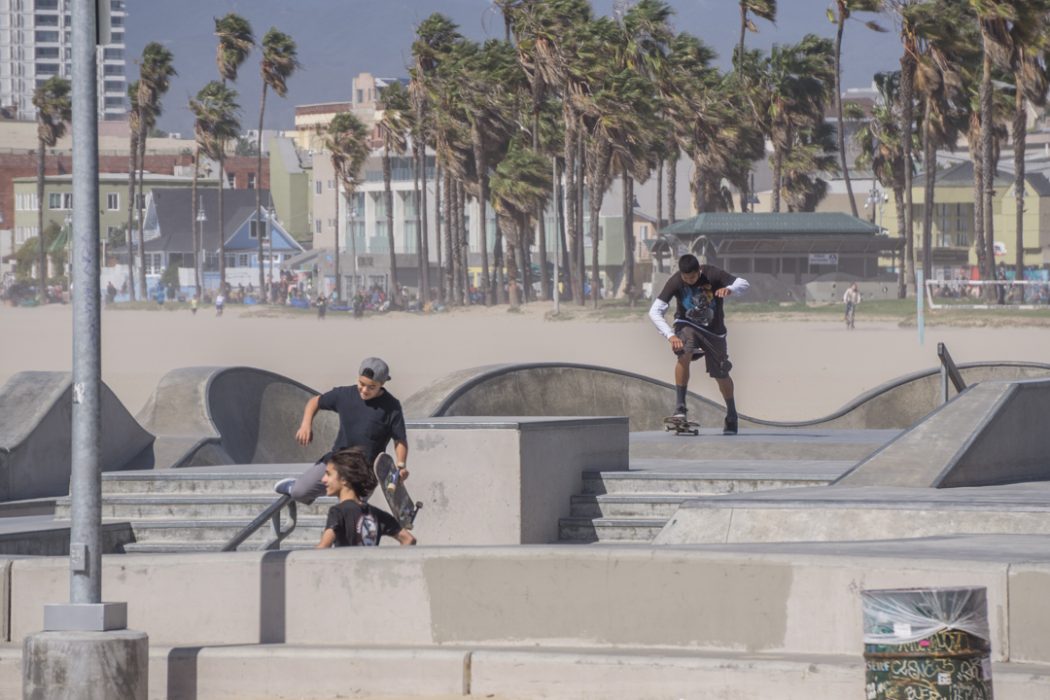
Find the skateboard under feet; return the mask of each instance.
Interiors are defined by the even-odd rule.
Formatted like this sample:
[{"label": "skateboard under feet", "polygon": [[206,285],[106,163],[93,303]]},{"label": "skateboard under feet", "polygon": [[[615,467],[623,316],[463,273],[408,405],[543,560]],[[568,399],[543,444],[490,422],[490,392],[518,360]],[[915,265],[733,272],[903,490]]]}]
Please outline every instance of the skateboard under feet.
[{"label": "skateboard under feet", "polygon": [[695,436],[699,435],[699,422],[691,421],[684,417],[674,416],[664,418],[664,424],[667,431],[672,431],[677,435],[690,435]]}]

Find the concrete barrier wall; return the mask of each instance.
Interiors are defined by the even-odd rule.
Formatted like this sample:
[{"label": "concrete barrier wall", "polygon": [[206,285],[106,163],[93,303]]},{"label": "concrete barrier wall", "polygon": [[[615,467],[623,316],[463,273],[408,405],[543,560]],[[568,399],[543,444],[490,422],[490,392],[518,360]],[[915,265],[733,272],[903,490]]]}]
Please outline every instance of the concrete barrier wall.
[{"label": "concrete barrier wall", "polygon": [[[128,602],[129,627],[149,633],[151,645],[284,643],[327,646],[362,645],[454,646],[458,648],[555,646],[606,649],[619,647],[757,653],[857,655],[862,651],[860,590],[869,588],[987,586],[994,659],[1050,663],[1045,631],[1050,622],[1042,594],[1050,580],[1050,565],[1022,565],[1012,572],[1008,563],[865,556],[826,556],[755,549],[736,552],[715,548],[663,548],[605,547],[393,548],[229,554],[105,556],[103,566],[104,599]],[[10,639],[17,641],[41,628],[43,604],[67,600],[68,570],[65,558],[11,561]]]},{"label": "concrete barrier wall", "polygon": [[517,418],[465,417],[408,421],[410,479],[406,484],[412,496],[424,504],[414,534],[425,544],[540,544],[558,540],[558,519],[569,515],[571,496],[582,491],[582,472],[589,470],[627,470],[630,439],[626,417],[566,418]]}]

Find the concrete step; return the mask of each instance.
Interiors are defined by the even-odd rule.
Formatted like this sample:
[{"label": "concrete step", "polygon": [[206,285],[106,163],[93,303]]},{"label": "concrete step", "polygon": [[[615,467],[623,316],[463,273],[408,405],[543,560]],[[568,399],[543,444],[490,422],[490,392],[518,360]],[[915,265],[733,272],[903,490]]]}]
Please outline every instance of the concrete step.
[{"label": "concrete step", "polygon": [[594,495],[585,494],[571,497],[571,518],[611,518],[615,519],[626,518],[663,518],[665,521],[672,516],[680,504],[693,496],[685,494],[638,494]]},{"label": "concrete step", "polygon": [[667,521],[667,517],[607,518],[571,517],[559,519],[559,541],[564,543],[627,542],[649,543],[662,529]]},{"label": "concrete step", "polygon": [[683,503],[656,540],[660,544],[729,543],[888,540],[961,534],[987,535],[998,534],[1029,535],[1050,534],[1050,482],[1028,482],[998,486],[948,488],[874,487],[833,486],[697,498]]},{"label": "concrete step", "polygon": [[[193,519],[233,519],[242,518],[248,523],[278,498],[272,491],[265,494],[228,493],[224,492],[214,495],[207,495],[203,493],[135,494],[105,494],[101,506],[102,518],[112,520],[145,520],[168,519],[186,520]],[[336,498],[322,497],[310,505],[298,504],[299,516],[325,516],[329,508],[337,502]],[[58,501],[55,516],[59,519],[68,519],[71,515],[69,498]]]},{"label": "concrete step", "polygon": [[[189,542],[137,542],[125,544],[123,548],[125,554],[155,554],[217,552],[222,550],[227,540],[201,540]],[[286,540],[281,543],[280,551],[312,549],[318,542],[290,542]],[[256,541],[250,541],[241,545],[237,551],[252,551],[260,549],[264,543]]]},{"label": "concrete step", "polygon": [[285,464],[281,465],[247,465],[243,468],[229,467],[205,467],[159,470],[146,470],[115,472],[107,472],[102,475],[103,494],[162,493],[214,493],[227,491],[237,493],[271,493],[275,482],[287,477],[296,477],[304,471],[308,465]]},{"label": "concrete step", "polygon": [[585,472],[583,476],[582,493],[595,495],[608,494],[721,494],[828,484],[855,464],[853,460],[688,460],[666,459],[632,459],[629,471]]},{"label": "concrete step", "polygon": [[717,454],[721,459],[734,460],[861,460],[900,434],[900,430],[851,430],[760,428],[742,429],[737,436],[722,436],[720,429],[702,428],[699,436],[679,436],[663,431],[650,431],[630,433],[630,455],[632,462],[637,458],[697,459],[709,454]]}]

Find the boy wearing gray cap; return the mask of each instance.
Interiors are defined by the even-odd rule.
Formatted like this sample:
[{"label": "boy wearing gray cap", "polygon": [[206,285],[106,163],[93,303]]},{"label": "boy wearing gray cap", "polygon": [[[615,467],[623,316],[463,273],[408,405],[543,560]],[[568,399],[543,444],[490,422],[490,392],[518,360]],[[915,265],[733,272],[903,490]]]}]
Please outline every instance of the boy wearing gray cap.
[{"label": "boy wearing gray cap", "polygon": [[389,367],[381,358],[369,357],[361,363],[356,386],[336,387],[325,393],[310,399],[305,406],[301,424],[295,436],[300,445],[307,445],[313,440],[312,421],[319,410],[335,411],[339,417],[339,431],[331,450],[296,479],[289,478],[278,482],[274,488],[276,492],[289,495],[296,501],[308,504],[326,492],[322,481],[329,456],[337,451],[355,447],[363,450],[370,466],[379,454],[384,453],[392,438],[395,446],[395,458],[402,480],[409,476],[406,464],[408,449],[404,418],[400,402],[383,387],[390,378]]}]

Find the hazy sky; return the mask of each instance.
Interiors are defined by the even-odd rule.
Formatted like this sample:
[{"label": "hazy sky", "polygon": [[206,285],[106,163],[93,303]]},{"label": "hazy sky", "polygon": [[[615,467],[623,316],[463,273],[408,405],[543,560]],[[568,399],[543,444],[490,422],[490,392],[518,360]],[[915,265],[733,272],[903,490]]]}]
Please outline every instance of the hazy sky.
[{"label": "hazy sky", "polygon": [[[365,71],[384,77],[406,76],[415,27],[433,12],[442,12],[460,25],[461,32],[472,38],[503,37],[502,19],[489,0],[175,0],[135,0],[129,2],[126,34],[129,81],[139,75],[135,61],[148,41],[161,41],[173,52],[178,75],[165,99],[160,128],[191,134],[193,121],[186,102],[207,82],[216,78],[213,18],[232,11],[248,19],[259,38],[273,25],[297,41],[303,68],[290,79],[287,99],[268,96],[266,128],[291,128],[294,105],[349,99],[352,76]],[[739,6],[737,0],[669,0],[676,13],[673,20],[676,30],[692,32],[716,50],[722,65],[727,67],[739,33]],[[880,22],[892,31],[885,34],[874,33],[855,20],[848,23],[844,41],[843,87],[868,87],[875,72],[896,69],[900,48],[888,19]],[[759,33],[747,35],[748,46],[767,48],[774,43],[794,43],[808,32],[833,37],[834,27],[824,15],[830,0],[780,0],[777,26],[758,19]],[[244,130],[257,127],[261,83],[257,51],[249,57],[235,86],[239,94]],[[610,14],[614,0],[592,0],[597,13]],[[859,20],[873,18],[863,13]]]}]

